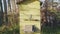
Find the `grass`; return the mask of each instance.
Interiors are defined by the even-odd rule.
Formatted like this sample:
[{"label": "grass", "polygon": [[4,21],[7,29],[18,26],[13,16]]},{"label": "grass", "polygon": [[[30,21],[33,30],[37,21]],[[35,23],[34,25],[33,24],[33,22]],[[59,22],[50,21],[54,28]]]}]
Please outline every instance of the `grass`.
[{"label": "grass", "polygon": [[[12,15],[7,17],[10,18],[7,20],[9,20],[8,24],[4,22],[2,25],[1,27],[0,25],[0,34],[19,34],[19,27],[18,20],[18,16],[15,15],[15,16]],[[6,27],[6,25],[7,25],[7,26]]]},{"label": "grass", "polygon": [[60,34],[60,26],[57,25],[57,26],[53,28],[52,26],[52,28],[47,26],[42,29],[42,34]]},{"label": "grass", "polygon": [[14,26],[16,27],[12,27],[12,26],[7,28],[4,26],[0,27],[0,34],[19,34],[19,25]]}]

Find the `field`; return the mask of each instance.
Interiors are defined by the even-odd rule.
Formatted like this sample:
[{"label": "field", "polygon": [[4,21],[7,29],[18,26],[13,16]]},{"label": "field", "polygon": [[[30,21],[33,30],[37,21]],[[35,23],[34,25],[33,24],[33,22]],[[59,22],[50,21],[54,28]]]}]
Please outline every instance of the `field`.
[{"label": "field", "polygon": [[[45,26],[42,28],[42,31],[41,31],[41,17],[40,16],[42,15],[40,14],[40,2],[38,0],[26,0],[26,1],[24,1],[18,5],[19,6],[19,17],[17,16],[15,18],[13,17],[13,19],[14,21],[11,24],[10,23],[8,24],[9,26],[6,26],[5,24],[2,24],[3,26],[0,26],[0,34],[19,34],[20,33],[20,34],[60,34],[60,24],[56,24],[55,27]],[[24,27],[25,25],[35,25],[36,28],[37,28],[37,31],[35,32],[26,33],[24,32]],[[58,19],[60,20],[60,13],[59,12],[58,13],[56,12],[57,15],[56,17],[59,17],[57,18],[57,21]],[[10,22],[12,21],[12,17],[9,17]],[[18,22],[19,22],[19,25]],[[17,19],[16,18],[17,17]],[[18,19],[18,18],[20,18]],[[19,19],[21,19],[19,20]],[[17,21],[17,22],[16,21]],[[15,23],[16,22],[16,23]],[[56,22],[57,23],[57,22]],[[19,28],[20,27],[20,28]]]}]

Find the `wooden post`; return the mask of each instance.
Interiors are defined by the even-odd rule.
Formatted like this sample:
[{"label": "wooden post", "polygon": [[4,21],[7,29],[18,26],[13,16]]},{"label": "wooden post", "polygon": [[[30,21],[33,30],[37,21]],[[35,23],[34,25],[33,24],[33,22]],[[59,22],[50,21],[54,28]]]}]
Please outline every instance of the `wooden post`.
[{"label": "wooden post", "polygon": [[8,25],[8,21],[7,10],[7,0],[4,0],[4,4],[5,14],[5,21],[6,27]]},{"label": "wooden post", "polygon": [[2,0],[0,0],[0,27],[2,25],[3,21],[3,9],[2,4]]}]

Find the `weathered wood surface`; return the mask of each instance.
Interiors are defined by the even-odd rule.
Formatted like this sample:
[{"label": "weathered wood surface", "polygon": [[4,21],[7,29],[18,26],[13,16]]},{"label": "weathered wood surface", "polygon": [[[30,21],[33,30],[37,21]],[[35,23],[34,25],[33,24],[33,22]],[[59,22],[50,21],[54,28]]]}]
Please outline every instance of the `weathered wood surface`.
[{"label": "weathered wood surface", "polygon": [[33,25],[25,25],[24,28],[24,32],[33,32]]}]

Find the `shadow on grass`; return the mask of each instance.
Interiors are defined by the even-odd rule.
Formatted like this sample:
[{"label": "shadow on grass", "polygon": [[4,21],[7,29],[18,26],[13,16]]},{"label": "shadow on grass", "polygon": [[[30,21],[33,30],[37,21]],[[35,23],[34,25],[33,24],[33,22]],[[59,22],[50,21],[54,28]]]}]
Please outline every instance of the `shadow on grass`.
[{"label": "shadow on grass", "polygon": [[43,27],[41,32],[43,33],[41,34],[60,34],[60,26],[57,25],[56,27],[52,27],[52,28],[48,26]]}]

